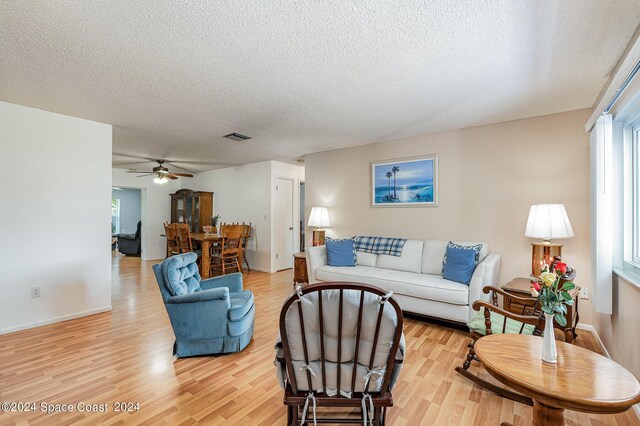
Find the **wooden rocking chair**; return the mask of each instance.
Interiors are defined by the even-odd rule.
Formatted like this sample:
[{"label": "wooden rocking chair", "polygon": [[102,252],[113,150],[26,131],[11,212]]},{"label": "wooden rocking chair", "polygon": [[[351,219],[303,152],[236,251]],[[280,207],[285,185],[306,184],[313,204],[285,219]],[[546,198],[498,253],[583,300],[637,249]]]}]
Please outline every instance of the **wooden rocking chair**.
[{"label": "wooden rocking chair", "polygon": [[[280,338],[276,344],[276,372],[281,386],[284,390],[284,402],[288,410],[288,426],[322,423],[371,423],[378,426],[385,424],[387,409],[393,406],[392,390],[397,380],[404,358],[403,316],[399,306],[389,293],[370,285],[341,282],[327,282],[302,288],[297,286],[296,292],[284,303],[280,316]],[[355,419],[351,410],[346,418],[316,418],[316,407],[332,407],[332,415],[336,408],[361,409],[361,417]]]},{"label": "wooden rocking chair", "polygon": [[[538,336],[542,336],[545,320],[536,298],[516,296],[491,286],[485,286],[482,291],[486,294],[492,293],[492,304],[482,300],[475,301],[472,306],[474,310],[479,311],[469,324],[471,341],[468,346],[469,350],[462,367],[455,367],[456,371],[476,384],[485,388],[503,397],[532,406],[533,402],[531,398],[491,383],[472,373],[468,370],[473,360],[479,361],[475,355],[474,348],[476,341],[486,335],[495,334],[530,334]],[[520,314],[516,314],[505,310],[498,306],[498,294],[510,299],[513,304],[517,304],[522,306]]]}]

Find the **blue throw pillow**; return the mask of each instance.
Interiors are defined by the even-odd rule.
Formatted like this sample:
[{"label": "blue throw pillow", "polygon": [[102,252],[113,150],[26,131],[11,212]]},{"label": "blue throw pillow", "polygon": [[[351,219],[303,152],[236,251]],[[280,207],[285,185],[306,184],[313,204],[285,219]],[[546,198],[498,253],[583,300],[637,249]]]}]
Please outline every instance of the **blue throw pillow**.
[{"label": "blue throw pillow", "polygon": [[325,243],[326,247],[328,266],[348,267],[356,267],[356,252],[353,238],[345,239],[335,239],[327,238]]},{"label": "blue throw pillow", "polygon": [[476,267],[476,251],[467,249],[448,246],[446,252],[447,260],[444,267],[443,278],[464,284],[469,285]]},{"label": "blue throw pillow", "polygon": [[[468,246],[457,244],[449,241],[447,246],[447,250],[450,247],[461,249],[469,250],[473,250],[475,253],[475,262],[477,266],[478,265],[480,252],[483,248],[483,244],[480,244]],[[442,272],[444,276],[444,271],[447,260],[447,253],[446,251],[443,259]]]}]

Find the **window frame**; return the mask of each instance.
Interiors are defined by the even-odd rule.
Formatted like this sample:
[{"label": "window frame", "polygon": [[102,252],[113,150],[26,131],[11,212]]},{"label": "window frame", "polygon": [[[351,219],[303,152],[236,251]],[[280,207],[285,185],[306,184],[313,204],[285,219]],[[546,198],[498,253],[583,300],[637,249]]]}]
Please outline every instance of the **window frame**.
[{"label": "window frame", "polygon": [[625,141],[623,149],[623,174],[624,178],[623,185],[623,199],[624,217],[622,231],[624,235],[623,263],[623,267],[636,275],[640,275],[640,114],[628,122],[624,130],[624,137]]},{"label": "window frame", "polygon": [[640,119],[636,119],[631,124],[632,137],[631,156],[631,180],[630,184],[631,196],[632,234],[632,247],[630,259],[631,267],[640,268],[640,168]]},{"label": "window frame", "polygon": [[112,198],[112,230],[113,228],[114,230],[113,225],[115,225],[115,231],[112,232],[112,236],[120,233],[120,199],[118,198]]}]

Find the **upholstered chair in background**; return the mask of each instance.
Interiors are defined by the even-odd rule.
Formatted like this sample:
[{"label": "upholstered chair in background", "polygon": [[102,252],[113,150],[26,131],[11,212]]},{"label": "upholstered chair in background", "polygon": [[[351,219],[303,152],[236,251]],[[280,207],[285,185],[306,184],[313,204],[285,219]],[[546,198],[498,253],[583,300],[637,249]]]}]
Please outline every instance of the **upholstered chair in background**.
[{"label": "upholstered chair in background", "polygon": [[141,221],[138,221],[136,230],[135,234],[123,234],[121,233],[116,235],[118,244],[118,249],[120,253],[125,254],[133,255],[137,255],[141,253]]},{"label": "upholstered chair in background", "polygon": [[196,263],[196,254],[191,252],[170,257],[153,267],[163,300],[175,334],[174,355],[181,357],[210,354],[237,352],[245,348],[252,338],[255,312],[253,292],[243,289],[242,274],[237,273],[201,280]]}]

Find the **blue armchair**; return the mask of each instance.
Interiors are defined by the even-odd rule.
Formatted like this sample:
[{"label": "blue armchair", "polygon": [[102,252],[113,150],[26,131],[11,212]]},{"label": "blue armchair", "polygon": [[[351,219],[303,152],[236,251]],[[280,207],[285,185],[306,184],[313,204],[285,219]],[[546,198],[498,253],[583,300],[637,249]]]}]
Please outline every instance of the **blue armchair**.
[{"label": "blue armchair", "polygon": [[251,340],[253,332],[255,310],[253,292],[243,289],[241,272],[202,280],[196,264],[196,254],[191,252],[165,259],[161,264],[155,264],[153,268],[167,312],[175,334],[174,355],[181,357],[209,354],[236,352],[243,350]]}]

